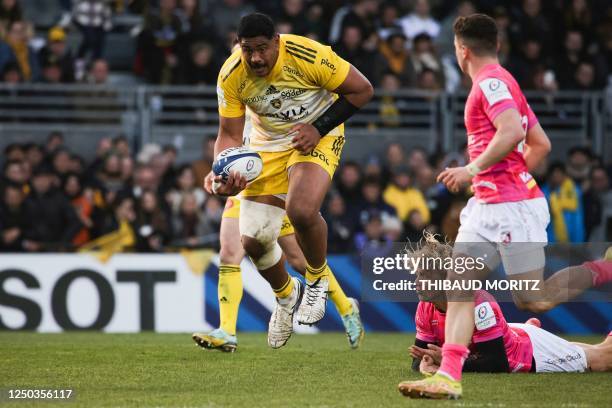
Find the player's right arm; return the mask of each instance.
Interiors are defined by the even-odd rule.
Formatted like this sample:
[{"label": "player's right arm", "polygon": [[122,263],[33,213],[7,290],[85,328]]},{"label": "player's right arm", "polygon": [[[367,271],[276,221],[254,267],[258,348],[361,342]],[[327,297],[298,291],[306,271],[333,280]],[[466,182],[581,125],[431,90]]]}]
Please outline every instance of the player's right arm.
[{"label": "player's right arm", "polygon": [[543,129],[539,123],[538,123],[529,129],[526,136],[524,157],[528,171],[531,171],[538,166],[549,153],[551,150],[551,142]]}]

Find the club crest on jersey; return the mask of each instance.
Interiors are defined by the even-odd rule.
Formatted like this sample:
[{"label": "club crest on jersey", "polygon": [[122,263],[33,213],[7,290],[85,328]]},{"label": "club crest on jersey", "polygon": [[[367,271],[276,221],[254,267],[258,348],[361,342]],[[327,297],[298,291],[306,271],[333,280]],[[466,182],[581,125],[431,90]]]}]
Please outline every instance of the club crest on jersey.
[{"label": "club crest on jersey", "polygon": [[282,105],[282,102],[280,98],[275,98],[270,101],[270,103],[275,109],[279,109]]}]

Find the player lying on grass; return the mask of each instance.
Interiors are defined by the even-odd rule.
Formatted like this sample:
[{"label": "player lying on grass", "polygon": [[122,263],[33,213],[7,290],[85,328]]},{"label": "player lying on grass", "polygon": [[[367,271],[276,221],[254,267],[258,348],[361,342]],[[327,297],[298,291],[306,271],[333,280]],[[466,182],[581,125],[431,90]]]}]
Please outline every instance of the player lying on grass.
[{"label": "player lying on grass", "polygon": [[[240,199],[236,197],[231,197],[227,200],[222,219],[220,233],[220,260],[218,290],[220,322],[220,327],[208,333],[194,333],[192,337],[196,344],[204,348],[232,352],[236,350],[237,344],[236,328],[239,308],[243,292],[240,264],[246,253],[241,245],[238,221],[240,204]],[[364,330],[362,325],[356,299],[348,298],[339,285],[335,290],[328,294],[342,318],[349,344],[353,348],[358,348],[364,335]],[[306,261],[295,239],[293,226],[285,215],[281,229],[278,242],[288,263],[298,272],[304,276]],[[352,311],[345,315],[341,314],[339,304],[346,301],[353,305]]]},{"label": "player lying on grass", "polygon": [[[493,296],[485,291],[475,291],[475,301],[474,314],[475,326],[469,347],[470,353],[463,365],[463,371],[480,372],[573,372],[596,371],[612,371],[612,331],[601,344],[592,345],[581,343],[572,343],[542,329],[537,319],[529,319],[526,324],[507,323],[499,305]],[[412,367],[425,375],[433,375],[438,371],[442,357],[442,349],[445,339],[445,328],[446,312],[448,305],[444,291],[427,290],[417,289],[420,301],[417,308],[415,319],[417,331],[415,343],[409,350],[414,359]],[[431,236],[427,236],[425,245],[417,252],[427,257],[451,257],[452,249],[450,245],[439,243]],[[417,272],[417,288],[422,288],[418,281],[440,281],[446,279],[446,270],[426,270],[422,269]],[[423,394],[421,389],[413,387],[410,381],[399,383],[399,389],[402,394],[412,397],[449,397],[445,394]]]}]

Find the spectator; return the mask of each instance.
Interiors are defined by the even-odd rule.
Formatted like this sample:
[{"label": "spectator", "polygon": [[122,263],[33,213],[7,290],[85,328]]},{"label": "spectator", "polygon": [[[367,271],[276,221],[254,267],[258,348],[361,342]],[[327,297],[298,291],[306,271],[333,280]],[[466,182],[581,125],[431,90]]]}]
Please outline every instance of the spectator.
[{"label": "spectator", "polygon": [[23,16],[19,0],[0,0],[0,33],[4,33],[8,31],[8,28],[13,22],[22,20]]},{"label": "spectator", "polygon": [[319,42],[325,42],[327,37],[327,26],[324,20],[324,12],[322,4],[318,2],[313,2],[306,5],[306,18],[308,31],[305,34],[305,36]]},{"label": "spectator", "polygon": [[386,64],[386,70],[395,75],[400,81],[402,87],[414,87],[416,80],[416,76],[406,45],[406,37],[401,33],[393,33],[389,34],[386,40],[380,43],[380,52],[383,57]]},{"label": "spectator", "polygon": [[608,174],[604,167],[598,166],[591,169],[589,183],[589,189],[583,194],[585,231],[585,237],[590,240],[593,229],[601,224],[603,209],[603,197],[611,192],[610,187],[610,183]]},{"label": "spectator", "polygon": [[4,153],[6,161],[23,161],[25,158],[25,154],[24,149],[22,145],[17,143],[9,143],[4,149]]},{"label": "spectator", "polygon": [[341,195],[334,191],[332,191],[329,196],[325,207],[323,211],[323,215],[326,221],[328,230],[328,252],[333,253],[342,253],[347,252],[351,249],[353,244],[352,239],[356,226],[355,218],[351,219],[347,213],[345,202]]},{"label": "spectator", "polygon": [[27,185],[28,180],[27,175],[24,168],[24,162],[17,160],[9,160],[4,163],[3,178],[1,185],[10,185],[17,186],[21,188],[23,192],[27,194],[29,192],[29,188]]},{"label": "spectator", "polygon": [[109,69],[108,62],[103,59],[98,59],[92,62],[88,77],[88,82],[92,84],[99,85],[103,85],[108,83],[109,77]]},{"label": "spectator", "polygon": [[396,99],[394,93],[400,91],[401,87],[400,81],[398,77],[391,73],[387,73],[382,78],[382,90],[388,93],[382,95],[378,109],[382,124],[386,127],[396,127],[401,124],[400,105]]},{"label": "spectator", "polygon": [[198,0],[180,0],[180,4],[176,12],[182,23],[182,33],[180,41],[188,50],[195,41],[206,39],[211,37],[209,32],[206,32],[211,28],[206,27],[200,8]]},{"label": "spectator", "polygon": [[181,20],[176,13],[176,0],[160,0],[159,9],[148,14],[145,18],[144,28],[139,37],[139,53],[141,60],[141,69],[145,79],[147,82],[157,84],[168,84],[172,82],[177,72],[178,64],[177,51],[177,40],[181,34],[183,26]]},{"label": "spectator", "polygon": [[[18,64],[14,61],[10,61],[1,65],[2,67],[0,72],[1,78],[1,82],[8,84],[18,84],[23,82],[24,80],[22,75]],[[4,50],[8,49],[8,45],[4,44],[0,42],[0,62],[3,57],[2,55]]]},{"label": "spectator", "polygon": [[590,177],[593,157],[591,150],[587,147],[576,146],[570,149],[567,154],[567,174],[580,188],[584,190]]},{"label": "spectator", "polygon": [[510,35],[510,39],[514,49],[518,49],[520,45],[527,39],[532,38],[537,38],[541,42],[543,49],[549,53],[553,46],[553,39],[554,33],[552,24],[550,18],[550,13],[545,14],[542,9],[542,4],[541,0],[522,0],[522,7],[518,10],[515,18],[509,29]]},{"label": "spectator", "polygon": [[595,67],[591,62],[583,61],[578,64],[574,76],[574,82],[570,89],[574,89],[584,91],[592,91],[596,89],[595,79],[596,79],[595,71]]},{"label": "spectator", "polygon": [[109,152],[105,157],[101,169],[96,175],[97,185],[105,195],[105,202],[110,203],[114,201],[114,195],[125,187],[121,171],[121,156],[113,152]]},{"label": "spectator", "polygon": [[403,34],[403,31],[401,27],[398,23],[399,14],[399,10],[396,4],[390,2],[386,2],[380,7],[379,18],[377,30],[378,37],[384,42],[388,42],[390,36],[399,33]]},{"label": "spectator", "polygon": [[544,60],[542,56],[542,43],[536,38],[526,39],[521,46],[519,54],[511,58],[507,66],[507,67],[513,74],[515,78],[522,88],[529,89],[535,89],[535,82],[534,84],[536,70],[541,66],[544,66]]},{"label": "spectator", "polygon": [[213,47],[209,44],[202,41],[192,44],[188,60],[184,62],[181,68],[181,73],[178,79],[178,83],[190,85],[215,85],[219,71],[219,67],[214,58]]},{"label": "spectator", "polygon": [[410,211],[404,224],[405,226],[405,231],[406,239],[410,242],[415,243],[420,241],[423,236],[423,232],[427,225],[420,211],[416,209]]},{"label": "spectator", "polygon": [[72,241],[81,228],[81,224],[77,215],[67,198],[58,190],[53,187],[54,174],[47,167],[43,166],[36,169],[32,177],[32,190],[25,202],[25,206],[29,225],[26,235],[28,242],[25,250],[32,251],[49,251],[66,250],[72,247]]},{"label": "spectator", "polygon": [[396,209],[385,202],[382,197],[382,188],[378,179],[365,178],[361,189],[362,193],[362,197],[359,203],[359,218],[363,221],[364,217],[367,218],[369,213],[374,210],[377,211],[383,220],[397,215]]},{"label": "spectator", "polygon": [[194,171],[196,178],[196,185],[203,186],[205,176],[210,172],[212,168],[212,164],[214,160],[214,147],[216,139],[216,136],[210,135],[205,138],[202,144],[202,158],[197,160],[192,163],[192,167]]},{"label": "spectator", "polygon": [[211,238],[209,234],[213,234],[217,237],[218,231],[210,229],[201,211],[202,206],[198,204],[198,200],[193,192],[185,192],[180,195],[180,201],[176,212],[172,218],[174,242],[172,243],[177,246],[188,247],[198,247],[204,244],[214,242]]},{"label": "spectator", "polygon": [[131,156],[131,149],[129,141],[126,136],[122,135],[118,135],[112,139],[112,149],[118,154],[122,157],[126,157]]},{"label": "spectator", "polygon": [[73,22],[81,32],[82,39],[77,52],[77,58],[79,61],[77,65],[77,79],[82,78],[83,71],[86,59],[96,60],[103,57],[106,33],[111,29],[112,25],[111,19],[112,13],[110,6],[105,0],[76,0],[74,5],[73,18]]},{"label": "spectator", "polygon": [[556,162],[549,167],[548,173],[547,182],[542,189],[549,203],[551,220],[547,229],[549,242],[583,242],[585,234],[583,212],[581,207],[582,193],[579,187],[568,177],[564,163]]},{"label": "spectator", "polygon": [[49,30],[47,38],[47,43],[39,52],[39,57],[40,65],[44,67],[56,67],[59,71],[59,82],[66,83],[71,83],[75,81],[75,76],[74,69],[75,61],[71,53],[66,44],[66,32],[60,27],[54,27]]},{"label": "spectator", "polygon": [[418,210],[423,218],[425,223],[429,223],[430,219],[430,212],[426,204],[423,194],[416,188],[412,187],[412,176],[407,166],[400,166],[393,170],[392,182],[385,190],[383,196],[384,201],[395,209],[399,217],[403,221],[407,221],[408,216],[413,209]]},{"label": "spectator", "polygon": [[405,240],[404,231],[402,223],[395,215],[391,217],[382,218],[382,224],[384,239],[388,242],[400,242]]},{"label": "spectator", "polygon": [[391,173],[392,169],[397,168],[406,164],[406,155],[403,146],[398,142],[392,142],[387,146],[385,154],[385,158],[383,168],[383,184],[387,184],[391,179]]},{"label": "spectator", "polygon": [[30,168],[34,169],[38,167],[42,163],[44,159],[44,152],[42,148],[39,144],[33,143],[29,143],[24,145],[25,160],[27,161],[30,166]]},{"label": "spectator", "polygon": [[144,190],[138,201],[136,216],[136,226],[135,230],[136,236],[136,249],[140,252],[156,252],[160,251],[171,236],[171,229],[168,221],[158,202],[157,194],[152,190]]},{"label": "spectator", "polygon": [[[419,33],[413,39],[413,48],[411,60],[415,71],[418,77],[424,70],[430,70],[435,76],[435,80],[434,84],[439,84],[438,88],[444,86],[444,71],[442,63],[435,50],[432,39],[427,33]],[[436,87],[430,83],[432,81],[426,81],[421,76],[420,80],[423,81],[420,86],[429,88],[430,87]]]},{"label": "spectator", "polygon": [[178,213],[182,200],[186,194],[191,194],[196,201],[196,205],[199,209],[203,206],[206,196],[202,188],[196,185],[196,178],[192,167],[188,165],[183,165],[178,170],[175,185],[167,194],[167,199],[174,214]]},{"label": "spectator", "polygon": [[379,251],[384,248],[385,249],[389,248],[392,243],[385,236],[383,226],[383,221],[381,215],[375,210],[373,210],[365,215],[365,216],[362,220],[362,227],[363,231],[354,235],[354,246],[357,251],[361,252],[365,250],[369,251]]},{"label": "spectator", "polygon": [[253,7],[244,0],[221,0],[213,3],[210,13],[211,19],[214,24],[214,31],[222,35],[235,30],[241,17],[255,11]]},{"label": "spectator", "polygon": [[72,169],[72,165],[71,156],[70,152],[66,149],[62,148],[59,148],[54,151],[51,162],[53,169],[54,173],[63,181]]},{"label": "spectator", "polygon": [[429,164],[425,164],[414,169],[415,177],[415,185],[423,194],[425,198],[427,206],[431,213],[431,222],[436,228],[440,228],[444,215],[447,213],[452,201],[452,197],[449,192],[442,183],[436,182],[435,174],[432,168]]},{"label": "spectator", "polygon": [[19,66],[21,76],[24,81],[35,82],[42,78],[39,62],[35,52],[28,44],[28,28],[26,22],[18,20],[13,22],[9,25],[5,41],[9,48],[4,47],[0,47],[0,64],[13,61]]},{"label": "spectator", "polygon": [[467,0],[460,0],[455,9],[441,22],[439,34],[436,38],[436,45],[442,57],[448,55],[454,58],[454,36],[453,25],[457,17],[465,17],[475,13],[476,11],[473,1]]},{"label": "spectator", "polygon": [[336,189],[343,199],[347,206],[346,212],[353,216],[355,216],[356,205],[361,197],[361,178],[362,180],[361,168],[358,163],[351,161],[345,161],[340,167],[337,173],[338,175],[336,179]]},{"label": "spectator", "polygon": [[341,41],[341,39],[347,27],[356,27],[359,32],[359,37],[367,41],[371,36],[375,34],[375,28],[373,18],[378,8],[378,0],[356,0],[352,6],[347,6],[339,8],[334,15],[331,25],[328,39],[330,44],[335,44]]},{"label": "spectator", "polygon": [[70,201],[81,223],[82,227],[72,240],[72,244],[76,247],[81,246],[91,240],[94,227],[94,220],[96,216],[94,213],[96,209],[94,202],[93,190],[89,188],[84,188],[80,177],[74,173],[70,173],[65,177],[63,185],[63,191],[65,195]]},{"label": "spectator", "polygon": [[375,85],[379,82],[379,70],[380,66],[376,62],[381,60],[380,54],[375,51],[366,50],[363,45],[364,41],[362,34],[362,30],[357,26],[347,26],[344,27],[340,43],[334,47],[338,55],[350,62],[365,76]]},{"label": "spectator", "polygon": [[565,30],[573,30],[580,31],[584,39],[589,43],[592,39],[590,35],[592,27],[593,21],[591,10],[591,8],[586,0],[570,0],[569,3],[570,3],[569,7],[565,7],[563,15],[563,26]]},{"label": "spectator", "polygon": [[403,29],[404,33],[408,39],[413,39],[418,35],[423,33],[428,35],[431,38],[436,38],[440,31],[440,25],[430,14],[430,4],[428,0],[416,0],[414,7],[413,12],[401,18],[400,23]]},{"label": "spectator", "polygon": [[58,149],[64,145],[64,136],[62,132],[58,131],[52,131],[48,136],[45,143],[45,152],[47,155],[51,155]]},{"label": "spectator", "polygon": [[284,21],[292,26],[291,34],[304,35],[309,31],[308,21],[305,17],[306,12],[305,7],[304,0],[281,0],[280,14],[277,21]]},{"label": "spectator", "polygon": [[579,31],[571,30],[566,33],[562,53],[557,59],[555,63],[555,70],[558,81],[561,88],[571,88],[574,84],[575,73],[578,67],[578,66],[585,56],[583,36]]},{"label": "spectator", "polygon": [[24,204],[25,194],[20,186],[8,183],[3,186],[2,193],[2,202],[0,205],[0,251],[5,252],[21,252],[24,248],[24,237],[29,227],[28,217],[25,210]]}]

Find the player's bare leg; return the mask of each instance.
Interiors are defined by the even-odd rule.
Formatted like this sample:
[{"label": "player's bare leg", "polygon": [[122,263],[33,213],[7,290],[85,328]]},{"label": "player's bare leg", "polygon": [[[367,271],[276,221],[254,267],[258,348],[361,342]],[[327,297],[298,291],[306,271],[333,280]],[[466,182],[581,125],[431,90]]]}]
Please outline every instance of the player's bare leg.
[{"label": "player's bare leg", "polygon": [[232,352],[236,350],[237,346],[236,328],[239,306],[243,292],[240,264],[246,254],[239,240],[240,235],[238,218],[223,217],[220,229],[219,275],[218,288],[220,323],[220,327],[208,333],[194,333],[192,337],[196,344],[206,349],[215,349],[223,351]]},{"label": "player's bare leg", "polygon": [[584,344],[586,343],[572,342],[582,348],[585,352],[587,359],[588,368],[592,371],[597,372],[601,372],[612,371],[612,336],[608,335],[605,340],[601,343],[594,345]]},{"label": "player's bare leg", "polygon": [[283,208],[284,202],[276,196],[260,196],[243,199],[241,204],[240,227],[242,245],[262,276],[267,280],[273,290],[276,297],[276,305],[270,319],[268,333],[268,344],[273,348],[278,348],[284,346],[293,332],[293,316],[300,303],[302,295],[302,285],[298,279],[290,277],[285,267],[285,260],[277,240],[280,233],[282,222],[285,212]]},{"label": "player's bare leg", "polygon": [[[325,306],[331,281],[329,277],[332,273],[326,262],[327,246],[327,226],[319,211],[331,183],[330,175],[321,167],[314,163],[302,163],[295,163],[289,170],[289,185],[286,204],[287,214],[296,231],[296,238],[306,259],[306,286],[304,298],[298,310],[298,322],[305,324],[314,324],[323,318],[325,311]],[[350,303],[346,305],[346,310],[352,310]]]},{"label": "player's bare leg", "polygon": [[582,264],[565,268],[557,272],[548,279],[543,282],[543,268],[534,271],[510,276],[511,279],[522,280],[537,280],[540,284],[540,291],[513,291],[514,302],[519,308],[537,313],[543,313],[582,294],[589,289],[606,283],[612,280],[612,251],[608,250],[604,259],[586,262]]},{"label": "player's bare leg", "polygon": [[[365,330],[361,321],[357,300],[353,298],[348,298],[338,283],[330,284],[329,295],[342,319],[347,337],[351,348],[358,348],[365,334]],[[278,241],[289,264],[299,273],[304,277],[306,270],[306,260],[297,242],[294,234],[281,236]],[[346,314],[342,314],[340,305],[347,301],[353,306],[353,310]],[[334,276],[330,274],[329,278],[335,280]],[[336,290],[331,289],[337,286]]]}]

